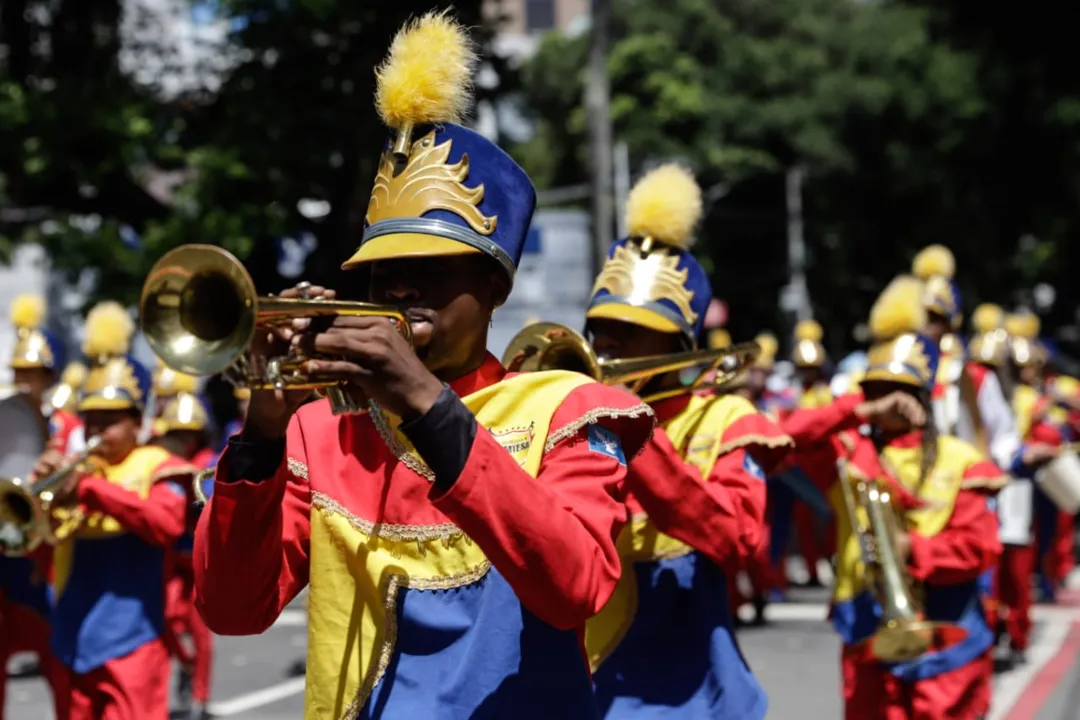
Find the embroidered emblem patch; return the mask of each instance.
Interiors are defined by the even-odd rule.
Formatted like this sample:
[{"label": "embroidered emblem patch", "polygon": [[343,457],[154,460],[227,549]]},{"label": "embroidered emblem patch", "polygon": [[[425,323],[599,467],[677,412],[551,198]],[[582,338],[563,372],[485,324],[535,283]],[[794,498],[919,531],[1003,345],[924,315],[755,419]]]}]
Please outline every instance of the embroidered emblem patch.
[{"label": "embroidered emblem patch", "polygon": [[606,455],[617,460],[622,465],[626,466],[626,459],[622,448],[620,439],[615,434],[608,430],[597,425],[588,425],[588,434],[589,446],[591,451]]},{"label": "embroidered emblem patch", "polygon": [[496,442],[506,449],[519,465],[524,466],[526,460],[534,438],[534,427],[532,423],[526,428],[513,428],[500,431],[492,430],[491,433]]},{"label": "embroidered emblem patch", "polygon": [[711,455],[714,446],[717,440],[715,436],[694,435],[689,441],[686,454],[687,460],[697,465],[707,462]]},{"label": "embroidered emblem patch", "polygon": [[766,480],[766,476],[762,468],[752,457],[748,451],[744,455],[744,460],[743,467],[746,472],[752,476],[764,481]]}]

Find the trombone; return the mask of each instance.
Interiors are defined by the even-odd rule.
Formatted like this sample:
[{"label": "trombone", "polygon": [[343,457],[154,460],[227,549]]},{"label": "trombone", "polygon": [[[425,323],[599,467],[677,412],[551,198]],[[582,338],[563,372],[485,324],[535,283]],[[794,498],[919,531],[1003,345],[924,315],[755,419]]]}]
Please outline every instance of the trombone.
[{"label": "trombone", "polygon": [[527,326],[511,339],[502,359],[503,365],[512,372],[527,372],[559,369],[579,372],[607,385],[626,384],[636,395],[654,377],[689,368],[701,368],[691,383],[675,388],[662,390],[642,398],[646,403],[701,390],[721,387],[729,383],[754,361],[761,350],[755,342],[737,344],[727,348],[711,350],[705,349],[638,358],[615,359],[601,358],[582,334],[564,325],[555,323],[539,322]]},{"label": "trombone", "polygon": [[76,509],[54,527],[53,522],[53,505],[56,490],[61,486],[75,473],[86,473],[92,470],[91,455],[100,443],[100,438],[94,437],[87,442],[84,450],[69,463],[46,477],[30,481],[17,478],[0,478],[0,554],[8,556],[24,556],[44,543],[53,545],[64,540],[76,531],[84,519],[83,513]]},{"label": "trombone", "polygon": [[891,663],[910,661],[930,651],[954,645],[967,637],[967,631],[957,625],[926,620],[922,606],[916,599],[913,580],[907,572],[896,545],[896,538],[904,526],[903,519],[899,516],[887,487],[878,480],[868,479],[850,471],[846,459],[840,459],[837,464],[840,484],[852,533],[858,542],[862,561],[872,590],[883,613],[876,631],[866,640],[871,657],[882,662]]},{"label": "trombone", "polygon": [[235,385],[255,390],[326,390],[336,413],[357,410],[337,381],[305,373],[304,364],[313,358],[292,345],[286,350],[269,352],[253,349],[256,338],[290,326],[294,319],[339,316],[377,316],[391,319],[402,336],[412,344],[412,329],[401,311],[392,307],[362,302],[311,298],[283,298],[257,295],[253,281],[243,264],[230,252],[212,245],[186,244],[167,253],[153,266],[142,288],[140,303],[140,327],[155,354],[171,369],[200,377],[222,373]]}]

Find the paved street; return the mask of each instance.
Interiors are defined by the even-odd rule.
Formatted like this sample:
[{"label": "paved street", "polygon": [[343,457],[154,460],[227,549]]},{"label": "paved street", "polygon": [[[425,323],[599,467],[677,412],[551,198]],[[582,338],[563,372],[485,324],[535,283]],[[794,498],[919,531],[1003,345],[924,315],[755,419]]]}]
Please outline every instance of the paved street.
[{"label": "paved street", "polygon": [[[824,591],[797,593],[792,602],[769,608],[770,625],[763,628],[747,628],[739,635],[746,656],[770,695],[770,720],[830,719],[840,717],[838,662],[839,643],[825,621]],[[305,649],[305,618],[301,604],[286,611],[277,625],[262,636],[247,638],[219,638],[213,708],[217,716],[246,720],[292,720],[302,717],[302,665]],[[1072,590],[1065,606],[1036,608],[1036,638],[1027,665],[998,674],[995,681],[995,706],[991,720],[1080,720],[1080,605],[1080,593]],[[7,717],[11,720],[42,720],[51,716],[43,683],[36,677],[15,678],[9,684]]]}]

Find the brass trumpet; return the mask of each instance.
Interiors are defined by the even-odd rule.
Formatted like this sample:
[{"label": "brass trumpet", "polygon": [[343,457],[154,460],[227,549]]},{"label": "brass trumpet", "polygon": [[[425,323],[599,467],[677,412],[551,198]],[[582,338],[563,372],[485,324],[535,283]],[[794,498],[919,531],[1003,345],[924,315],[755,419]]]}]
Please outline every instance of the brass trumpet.
[{"label": "brass trumpet", "polygon": [[512,338],[502,358],[503,365],[512,372],[524,372],[559,369],[580,372],[608,385],[626,384],[632,392],[638,393],[649,380],[660,375],[698,366],[700,371],[689,384],[651,394],[642,398],[646,403],[727,384],[753,362],[761,351],[755,342],[738,344],[723,349],[691,351],[639,358],[617,359],[600,358],[582,334],[564,325],[555,323],[541,322],[529,325]]},{"label": "brass trumpet", "polygon": [[76,509],[54,527],[53,509],[54,491],[66,482],[73,474],[89,472],[92,468],[88,465],[91,455],[100,443],[100,438],[94,437],[87,442],[85,448],[73,461],[44,478],[31,481],[15,478],[0,478],[0,554],[11,556],[24,556],[42,544],[55,544],[70,536],[82,524],[83,514]]},{"label": "brass trumpet", "polygon": [[861,557],[874,594],[882,610],[882,617],[877,629],[867,641],[871,657],[889,663],[910,661],[932,650],[939,650],[960,642],[968,636],[966,630],[955,624],[926,620],[921,603],[917,600],[914,584],[896,547],[896,538],[905,526],[895,507],[887,487],[880,481],[859,477],[849,472],[846,460],[838,461],[839,480],[851,529],[859,544]]},{"label": "brass trumpet", "polygon": [[313,358],[293,347],[278,356],[251,351],[256,337],[290,325],[294,319],[336,316],[375,316],[391,318],[406,341],[412,342],[411,326],[397,308],[368,303],[314,298],[283,298],[257,295],[253,281],[243,264],[228,251],[212,245],[190,244],[169,251],[153,266],[143,286],[140,301],[140,326],[152,350],[167,365],[177,371],[199,376],[223,373],[235,385],[252,389],[327,389],[333,404],[347,404],[347,397],[339,390],[338,381],[307,375],[302,366]]}]

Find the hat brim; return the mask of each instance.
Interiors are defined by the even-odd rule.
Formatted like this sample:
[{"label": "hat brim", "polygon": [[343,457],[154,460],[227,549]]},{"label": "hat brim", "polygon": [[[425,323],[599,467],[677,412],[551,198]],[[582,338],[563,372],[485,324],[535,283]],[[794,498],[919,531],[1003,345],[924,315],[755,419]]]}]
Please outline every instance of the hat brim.
[{"label": "hat brim", "polygon": [[77,404],[76,411],[80,413],[89,411],[128,410],[139,410],[141,409],[130,400],[125,398],[107,398],[100,396],[90,396],[83,399]]},{"label": "hat brim", "polygon": [[660,332],[666,333],[681,334],[683,330],[669,319],[650,309],[643,307],[611,302],[593,306],[586,311],[586,319],[608,319],[636,325]]},{"label": "hat brim", "polygon": [[378,236],[367,241],[342,265],[342,270],[350,270],[371,262],[384,260],[427,257],[451,256],[482,253],[479,249],[458,241],[433,235],[417,233],[397,233]]},{"label": "hat brim", "polygon": [[862,384],[868,382],[885,382],[905,385],[920,389],[924,387],[924,383],[913,375],[899,374],[886,369],[869,369],[863,376],[859,382]]}]

